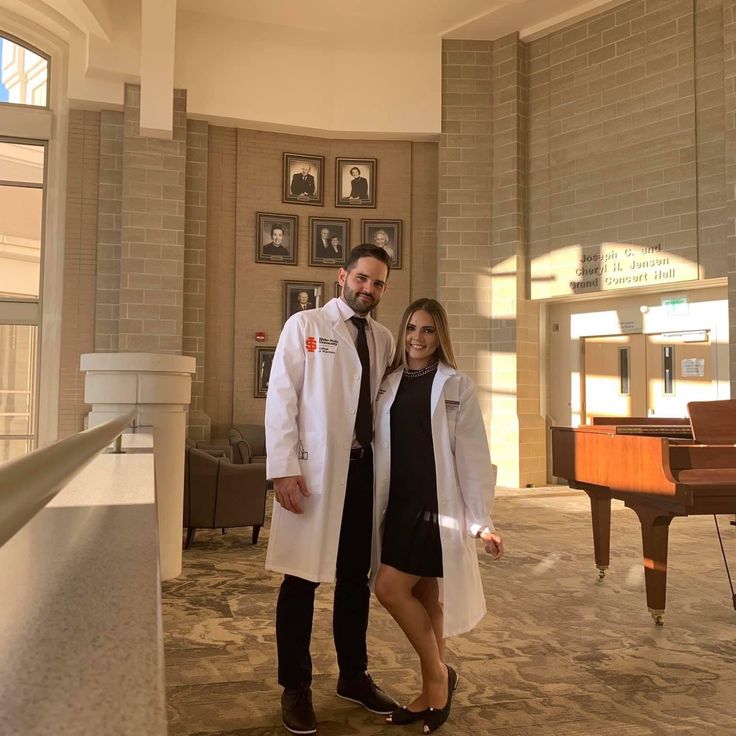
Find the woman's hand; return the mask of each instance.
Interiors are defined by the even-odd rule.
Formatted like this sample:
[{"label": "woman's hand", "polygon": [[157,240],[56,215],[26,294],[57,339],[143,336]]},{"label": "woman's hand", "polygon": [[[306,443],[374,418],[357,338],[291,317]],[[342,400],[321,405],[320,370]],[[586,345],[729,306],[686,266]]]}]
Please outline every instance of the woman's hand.
[{"label": "woman's hand", "polygon": [[494,532],[487,531],[489,532],[481,532],[479,537],[484,543],[485,551],[491,555],[494,560],[498,559],[505,553],[502,537]]}]

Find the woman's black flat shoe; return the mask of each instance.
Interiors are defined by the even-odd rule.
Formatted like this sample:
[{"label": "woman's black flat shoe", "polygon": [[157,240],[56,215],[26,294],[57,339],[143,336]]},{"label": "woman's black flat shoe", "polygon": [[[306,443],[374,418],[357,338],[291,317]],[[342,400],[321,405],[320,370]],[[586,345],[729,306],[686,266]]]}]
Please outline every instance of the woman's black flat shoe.
[{"label": "woman's black flat shoe", "polygon": [[447,665],[448,675],[448,696],[446,705],[440,709],[428,707],[424,713],[424,734],[428,734],[436,730],[447,721],[450,713],[453,694],[458,682],[458,676],[454,669],[449,665]]},{"label": "woman's black flat shoe", "polygon": [[401,706],[394,709],[394,710],[390,715],[386,717],[386,722],[393,725],[405,725],[421,719],[425,716],[427,710],[417,711],[413,711],[405,706]]}]

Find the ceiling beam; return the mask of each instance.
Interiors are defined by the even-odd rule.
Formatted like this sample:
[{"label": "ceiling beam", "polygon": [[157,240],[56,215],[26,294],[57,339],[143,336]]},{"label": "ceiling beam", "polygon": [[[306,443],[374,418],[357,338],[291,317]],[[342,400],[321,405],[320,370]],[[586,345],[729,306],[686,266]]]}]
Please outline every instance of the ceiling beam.
[{"label": "ceiling beam", "polygon": [[173,98],[177,0],[142,0],[140,77],[141,83],[141,97],[140,130],[142,136],[172,139],[173,133]]}]

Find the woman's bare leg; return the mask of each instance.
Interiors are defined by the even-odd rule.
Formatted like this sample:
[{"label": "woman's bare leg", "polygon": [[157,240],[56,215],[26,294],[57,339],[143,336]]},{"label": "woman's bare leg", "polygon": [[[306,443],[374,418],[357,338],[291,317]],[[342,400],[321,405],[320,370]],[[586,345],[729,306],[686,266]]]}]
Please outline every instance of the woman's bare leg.
[{"label": "woman's bare leg", "polygon": [[413,590],[413,594],[422,604],[429,615],[436,640],[439,654],[441,660],[445,661],[445,641],[443,637],[443,611],[442,606],[439,600],[439,584],[437,578],[420,578]]},{"label": "woman's bare leg", "polygon": [[375,591],[379,600],[397,622],[419,656],[423,685],[421,695],[408,705],[410,710],[417,711],[430,707],[441,708],[447,703],[447,671],[441,659],[433,623],[429,613],[420,600],[414,595],[413,590],[421,578],[407,574],[387,565],[381,565],[377,577]]}]

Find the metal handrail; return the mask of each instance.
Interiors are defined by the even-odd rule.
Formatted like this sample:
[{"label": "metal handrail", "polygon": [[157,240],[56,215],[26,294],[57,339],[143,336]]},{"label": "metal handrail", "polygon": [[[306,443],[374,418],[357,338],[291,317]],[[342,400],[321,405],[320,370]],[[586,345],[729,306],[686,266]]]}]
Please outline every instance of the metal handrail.
[{"label": "metal handrail", "polygon": [[0,464],[0,547],[4,544],[54,498],[59,491],[101,451],[128,427],[135,413],[130,412],[119,417],[56,442],[25,455]]}]

